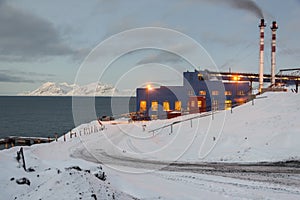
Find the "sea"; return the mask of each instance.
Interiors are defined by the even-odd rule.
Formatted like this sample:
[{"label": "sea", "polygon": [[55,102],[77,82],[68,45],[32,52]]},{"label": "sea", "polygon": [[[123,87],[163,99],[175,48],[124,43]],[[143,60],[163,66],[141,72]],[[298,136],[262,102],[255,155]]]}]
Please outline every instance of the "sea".
[{"label": "sea", "polygon": [[[71,129],[75,127],[72,110],[72,97],[62,97],[28,96],[0,96],[0,138],[4,138],[8,136],[44,137],[54,137],[55,132],[60,136],[67,132]],[[121,114],[135,111],[136,104],[135,103],[135,97],[95,97],[95,109],[97,117],[107,116],[111,116],[115,118],[121,117]],[[91,97],[79,97],[89,101]],[[83,119],[82,123],[86,123],[87,121]]]}]

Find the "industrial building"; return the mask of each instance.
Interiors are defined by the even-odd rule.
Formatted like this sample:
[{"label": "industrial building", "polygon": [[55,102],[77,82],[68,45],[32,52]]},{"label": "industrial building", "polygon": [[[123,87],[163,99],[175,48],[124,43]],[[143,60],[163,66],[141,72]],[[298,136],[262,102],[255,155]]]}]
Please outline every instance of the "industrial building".
[{"label": "industrial building", "polygon": [[157,89],[150,85],[144,88],[137,88],[136,92],[137,110],[144,119],[149,118],[153,119],[162,118],[171,118],[186,113],[196,113],[217,110],[230,109],[234,106],[246,102],[251,92],[251,87],[249,81],[241,81],[238,76],[233,76],[231,80],[221,81],[216,74],[213,74],[208,71],[200,71],[196,70],[192,72],[187,71],[183,73],[183,86],[161,86]]}]

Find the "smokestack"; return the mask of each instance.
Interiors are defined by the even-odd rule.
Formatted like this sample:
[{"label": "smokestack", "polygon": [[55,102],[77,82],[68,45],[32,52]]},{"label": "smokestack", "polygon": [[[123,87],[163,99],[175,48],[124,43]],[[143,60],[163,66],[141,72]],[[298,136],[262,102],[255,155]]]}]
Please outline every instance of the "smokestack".
[{"label": "smokestack", "polygon": [[263,92],[262,91],[263,85],[263,77],[264,69],[263,71],[264,65],[264,29],[266,26],[264,22],[264,18],[263,20],[262,18],[259,26],[260,30],[260,44],[259,61],[259,93]]},{"label": "smokestack", "polygon": [[271,85],[275,85],[275,75],[276,59],[276,31],[278,28],[278,26],[275,20],[274,22],[273,20],[272,25],[271,27],[270,27],[272,31],[272,35],[271,50]]}]

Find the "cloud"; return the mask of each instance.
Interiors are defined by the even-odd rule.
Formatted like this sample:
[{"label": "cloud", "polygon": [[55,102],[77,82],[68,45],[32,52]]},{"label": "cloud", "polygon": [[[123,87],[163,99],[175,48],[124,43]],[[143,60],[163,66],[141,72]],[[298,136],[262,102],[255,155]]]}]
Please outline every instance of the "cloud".
[{"label": "cloud", "polygon": [[59,32],[52,23],[44,19],[20,9],[14,7],[7,2],[2,0],[0,2],[0,53],[2,60],[14,61],[18,61],[30,59],[34,59],[46,56],[52,56],[71,55],[75,53],[76,51],[66,44],[64,43],[62,38]]},{"label": "cloud", "polygon": [[20,82],[27,83],[34,83],[34,81],[22,78],[22,77],[13,76],[5,73],[0,72],[0,82],[11,82],[16,83]]},{"label": "cloud", "polygon": [[279,50],[279,54],[283,55],[294,56],[299,56],[300,54],[300,48],[280,48]]},{"label": "cloud", "polygon": [[164,51],[156,50],[159,51],[152,54],[146,56],[139,61],[138,60],[137,65],[139,65],[151,63],[176,63],[182,61],[182,58],[174,54]]},{"label": "cloud", "polygon": [[24,71],[14,70],[6,69],[2,69],[4,70],[0,70],[0,82],[4,82],[19,83],[29,83],[42,82],[46,79],[55,75],[51,74],[48,74]]}]

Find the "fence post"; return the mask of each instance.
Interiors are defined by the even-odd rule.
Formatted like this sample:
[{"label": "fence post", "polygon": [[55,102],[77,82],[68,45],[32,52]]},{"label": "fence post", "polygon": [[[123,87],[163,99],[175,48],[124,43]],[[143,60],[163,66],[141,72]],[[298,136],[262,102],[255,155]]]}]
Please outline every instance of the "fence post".
[{"label": "fence post", "polygon": [[173,124],[171,124],[171,133],[173,133]]},{"label": "fence post", "polygon": [[192,118],[190,121],[191,129],[192,127]]},{"label": "fence post", "polygon": [[22,157],[23,165],[24,170],[26,171],[25,159],[23,151],[23,149],[21,146],[20,151]]}]

